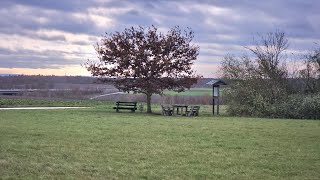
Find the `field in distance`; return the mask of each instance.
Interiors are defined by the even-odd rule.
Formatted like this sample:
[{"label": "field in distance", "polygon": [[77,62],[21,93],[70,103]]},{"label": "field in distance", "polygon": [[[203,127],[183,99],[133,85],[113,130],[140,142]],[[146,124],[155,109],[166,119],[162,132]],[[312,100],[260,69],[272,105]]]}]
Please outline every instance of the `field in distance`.
[{"label": "field in distance", "polygon": [[193,96],[199,96],[208,95],[212,96],[212,88],[189,88],[191,89],[187,89],[183,92],[178,92],[180,93],[173,91],[164,91],[164,94],[171,95],[176,95]]}]

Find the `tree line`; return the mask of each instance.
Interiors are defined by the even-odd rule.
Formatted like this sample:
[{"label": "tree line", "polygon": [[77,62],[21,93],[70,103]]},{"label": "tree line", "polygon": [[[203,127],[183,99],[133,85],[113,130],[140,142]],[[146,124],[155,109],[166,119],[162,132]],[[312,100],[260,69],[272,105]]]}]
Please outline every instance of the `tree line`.
[{"label": "tree line", "polygon": [[56,88],[55,84],[59,83],[72,84],[90,84],[97,83],[97,79],[91,77],[75,76],[57,76],[51,75],[53,76],[35,75],[10,75],[8,76],[0,76],[0,89],[51,89]]}]

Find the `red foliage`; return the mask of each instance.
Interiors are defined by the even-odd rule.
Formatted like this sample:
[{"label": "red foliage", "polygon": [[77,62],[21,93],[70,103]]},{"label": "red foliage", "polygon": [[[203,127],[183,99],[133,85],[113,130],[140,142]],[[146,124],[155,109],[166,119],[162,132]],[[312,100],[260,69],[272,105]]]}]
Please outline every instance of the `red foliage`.
[{"label": "red foliage", "polygon": [[123,91],[134,91],[141,92],[147,95],[148,112],[151,112],[151,107],[149,108],[152,94],[162,94],[162,91],[166,89],[182,91],[186,88],[190,88],[192,84],[196,83],[199,77],[191,68],[199,53],[199,47],[190,43],[194,36],[194,32],[190,29],[183,31],[177,26],[173,28],[165,34],[159,32],[156,27],[152,26],[146,29],[142,27],[136,28],[133,27],[125,29],[123,32],[107,33],[95,47],[100,62],[87,61],[86,68],[91,72],[93,76],[114,78],[113,82],[116,87]]}]

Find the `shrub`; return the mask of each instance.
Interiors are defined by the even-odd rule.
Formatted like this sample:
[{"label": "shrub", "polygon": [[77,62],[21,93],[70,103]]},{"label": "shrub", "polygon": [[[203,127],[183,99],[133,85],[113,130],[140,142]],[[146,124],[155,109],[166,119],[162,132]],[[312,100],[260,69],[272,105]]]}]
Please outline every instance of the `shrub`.
[{"label": "shrub", "polygon": [[283,118],[302,119],[320,119],[320,94],[316,95],[307,95],[295,94],[295,95],[288,96],[290,97],[286,101],[273,107],[273,117]]},{"label": "shrub", "polygon": [[[247,86],[242,83],[235,83],[229,88],[225,88],[226,102],[228,106],[227,111],[228,115],[239,116],[246,116],[276,118],[308,119],[320,119],[320,94],[307,95],[303,94],[295,94],[287,96],[285,92],[281,95],[280,90],[275,98],[271,98],[266,92],[271,90],[269,89],[263,89],[253,88],[253,86]],[[276,89],[272,89],[276,92]]]},{"label": "shrub", "polygon": [[304,98],[303,96],[299,95],[292,95],[288,97],[288,99],[280,104],[277,104],[272,107],[272,117],[281,118],[302,118],[301,109],[301,105]]},{"label": "shrub", "polygon": [[301,110],[302,117],[308,119],[320,119],[320,94],[313,96],[306,96],[303,101],[302,103]]}]

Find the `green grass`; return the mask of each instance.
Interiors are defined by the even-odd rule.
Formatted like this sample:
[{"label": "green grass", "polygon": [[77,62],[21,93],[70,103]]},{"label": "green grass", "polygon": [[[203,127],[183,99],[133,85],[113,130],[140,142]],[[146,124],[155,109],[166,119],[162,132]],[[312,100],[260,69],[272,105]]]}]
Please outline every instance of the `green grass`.
[{"label": "green grass", "polygon": [[199,96],[208,95],[212,96],[212,88],[190,88],[189,90],[187,89],[183,92],[177,93],[179,92],[171,91],[164,91],[164,94],[167,95],[174,95],[191,96]]},{"label": "green grass", "polygon": [[91,107],[93,106],[110,105],[114,103],[105,101],[85,100],[54,100],[50,99],[48,100],[44,99],[40,99],[14,98],[6,98],[0,97],[0,108],[15,107],[26,107],[43,106],[47,107],[62,106],[77,106],[84,107],[82,106]]},{"label": "green grass", "polygon": [[64,110],[14,110],[0,111],[0,179],[291,179],[320,179],[320,121],[246,118],[226,117],[212,117],[204,113],[197,117],[192,118],[182,117],[165,117],[158,115],[148,115],[139,112],[135,113],[124,112],[116,114],[112,109],[101,107],[97,108]]}]

